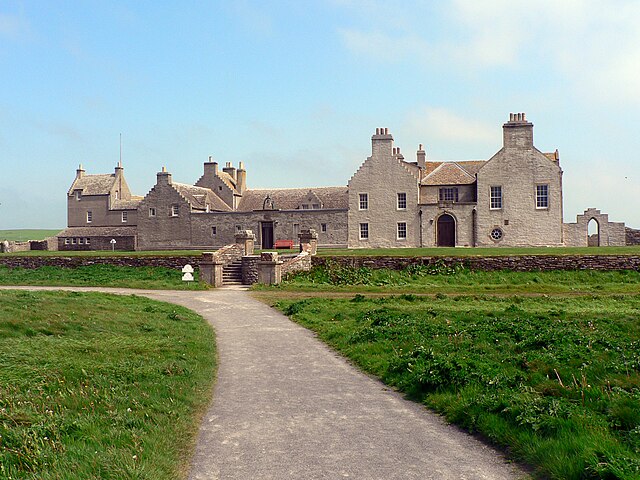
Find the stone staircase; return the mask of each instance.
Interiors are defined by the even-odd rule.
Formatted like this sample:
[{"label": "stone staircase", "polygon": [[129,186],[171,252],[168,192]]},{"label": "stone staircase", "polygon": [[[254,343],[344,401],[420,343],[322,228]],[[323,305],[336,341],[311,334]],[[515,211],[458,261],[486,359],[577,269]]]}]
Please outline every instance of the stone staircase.
[{"label": "stone staircase", "polygon": [[242,259],[232,261],[223,267],[223,285],[242,285]]}]

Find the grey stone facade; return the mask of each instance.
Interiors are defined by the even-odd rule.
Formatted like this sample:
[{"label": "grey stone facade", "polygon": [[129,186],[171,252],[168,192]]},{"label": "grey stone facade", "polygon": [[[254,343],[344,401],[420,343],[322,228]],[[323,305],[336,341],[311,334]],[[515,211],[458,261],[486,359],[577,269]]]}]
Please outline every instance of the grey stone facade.
[{"label": "grey stone facade", "polygon": [[[80,166],[68,194],[68,228],[59,235],[59,249],[110,249],[107,239],[120,235],[119,247],[146,250],[175,249],[214,249],[234,243],[237,231],[252,230],[256,236],[256,248],[268,249],[291,242],[295,245],[301,230],[312,229],[318,232],[318,247],[387,248],[448,246],[470,247],[483,246],[587,246],[589,220],[596,219],[600,233],[590,241],[603,245],[625,245],[625,224],[609,222],[607,216],[592,208],[578,216],[577,224],[563,224],[562,172],[558,152],[542,153],[533,144],[533,126],[522,113],[512,114],[503,127],[503,145],[489,160],[446,162],[428,160],[421,144],[413,161],[406,161],[387,128],[378,128],[372,138],[372,151],[344,187],[318,187],[291,189],[247,189],[247,173],[241,161],[237,169],[229,162],[221,170],[211,157],[204,163],[202,176],[193,185],[174,182],[171,174],[164,169],[157,174],[157,182],[144,198],[131,195],[120,164],[112,175],[87,175]],[[127,236],[122,234],[122,227],[128,228]]]}]

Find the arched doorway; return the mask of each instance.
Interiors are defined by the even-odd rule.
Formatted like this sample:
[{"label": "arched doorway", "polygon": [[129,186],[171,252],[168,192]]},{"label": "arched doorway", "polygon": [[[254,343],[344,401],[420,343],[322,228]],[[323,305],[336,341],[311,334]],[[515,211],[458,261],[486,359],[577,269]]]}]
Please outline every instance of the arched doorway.
[{"label": "arched doorway", "polygon": [[456,233],[455,219],[451,215],[447,214],[443,214],[438,218],[437,223],[436,229],[437,233],[437,246],[442,247],[455,247]]},{"label": "arched doorway", "polygon": [[599,223],[595,218],[591,218],[588,223],[587,234],[587,246],[600,246],[600,240]]}]

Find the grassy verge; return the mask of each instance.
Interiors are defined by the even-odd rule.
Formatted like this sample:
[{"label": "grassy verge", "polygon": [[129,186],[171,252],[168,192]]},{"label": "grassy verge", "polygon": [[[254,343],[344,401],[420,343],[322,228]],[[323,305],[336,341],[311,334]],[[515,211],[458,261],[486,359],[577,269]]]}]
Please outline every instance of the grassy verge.
[{"label": "grassy verge", "polygon": [[0,295],[0,477],[36,479],[85,478],[106,478],[169,479],[185,477],[200,419],[210,397],[215,364],[214,334],[203,319],[187,309],[134,296],[118,297],[101,294],[2,291]]},{"label": "grassy verge", "polygon": [[[203,282],[196,281],[190,282],[182,282],[182,273],[178,270],[161,267],[128,267],[109,265],[91,265],[74,268],[48,267],[42,267],[35,269],[11,268],[0,266],[0,285],[77,286],[97,286],[146,289],[158,289],[203,290],[208,288]],[[194,278],[198,278],[196,271]]]},{"label": "grassy verge", "polygon": [[151,256],[200,256],[203,252],[199,250],[171,250],[149,251],[110,251],[106,250],[98,251],[34,251],[30,251],[7,253],[1,254],[5,256],[40,256],[63,257],[74,257],[78,256],[85,257],[116,257],[121,256],[128,257]]},{"label": "grassy verge", "polygon": [[48,237],[57,235],[62,229],[15,229],[13,230],[0,230],[0,241],[4,240],[15,241],[42,240]]},{"label": "grassy verge", "polygon": [[544,478],[563,479],[605,478],[636,479],[640,477],[640,295],[589,296],[581,298],[457,296],[417,297],[409,294],[393,298],[367,298],[359,294],[351,299],[329,299],[281,300],[275,305],[296,321],[313,330],[325,341],[351,359],[363,369],[445,415],[447,419],[506,448],[513,458],[534,466],[537,475]]},{"label": "grassy verge", "polygon": [[422,266],[416,265],[400,271],[391,270],[332,266],[331,268],[315,267],[309,272],[300,272],[288,277],[277,288],[257,284],[253,289],[271,292],[281,291],[290,292],[336,292],[401,293],[406,292],[431,294],[442,293],[541,294],[623,293],[640,293],[640,272],[627,270],[621,271],[557,271],[535,272],[485,271],[474,271],[460,267],[448,267],[438,264],[431,266]]},{"label": "grassy verge", "polygon": [[570,255],[640,255],[640,246],[625,246],[623,247],[511,247],[493,248],[489,247],[475,248],[447,247],[427,248],[400,248],[378,249],[318,249],[318,255],[323,256],[413,256],[419,257],[424,256],[428,257],[437,256],[498,256],[521,255],[555,255],[559,256]]}]

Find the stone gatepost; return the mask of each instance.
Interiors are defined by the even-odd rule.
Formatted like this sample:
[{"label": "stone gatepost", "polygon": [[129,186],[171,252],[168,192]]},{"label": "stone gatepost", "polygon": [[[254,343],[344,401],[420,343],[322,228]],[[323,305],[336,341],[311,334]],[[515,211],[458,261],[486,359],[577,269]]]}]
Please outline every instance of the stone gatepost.
[{"label": "stone gatepost", "polygon": [[252,230],[243,230],[235,233],[235,240],[236,244],[242,245],[244,249],[244,255],[253,255],[256,237]]},{"label": "stone gatepost", "polygon": [[203,252],[200,264],[200,276],[203,281],[214,287],[220,287],[223,283],[223,262],[215,258],[214,252]]},{"label": "stone gatepost", "polygon": [[316,255],[317,251],[318,235],[315,229],[302,229],[298,235],[300,244],[300,253],[305,251],[312,255]]},{"label": "stone gatepost", "polygon": [[258,283],[270,285],[273,284],[278,284],[281,282],[283,261],[278,260],[278,252],[263,252],[258,263]]}]

